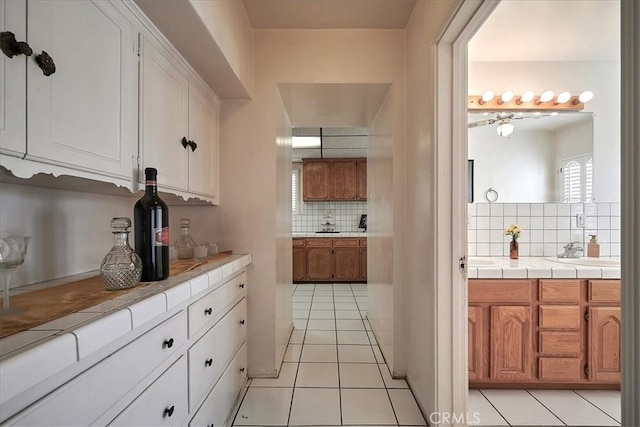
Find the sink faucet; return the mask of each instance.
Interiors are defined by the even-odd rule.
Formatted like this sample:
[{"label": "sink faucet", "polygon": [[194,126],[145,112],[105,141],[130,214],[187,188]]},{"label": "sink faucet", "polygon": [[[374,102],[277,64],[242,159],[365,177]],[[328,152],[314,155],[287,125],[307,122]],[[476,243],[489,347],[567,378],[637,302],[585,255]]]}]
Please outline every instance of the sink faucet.
[{"label": "sink faucet", "polygon": [[583,252],[583,248],[576,246],[574,246],[580,242],[571,242],[569,243],[562,248],[564,248],[564,252],[560,254],[557,255],[558,258],[577,258],[581,257],[576,253],[579,252]]}]

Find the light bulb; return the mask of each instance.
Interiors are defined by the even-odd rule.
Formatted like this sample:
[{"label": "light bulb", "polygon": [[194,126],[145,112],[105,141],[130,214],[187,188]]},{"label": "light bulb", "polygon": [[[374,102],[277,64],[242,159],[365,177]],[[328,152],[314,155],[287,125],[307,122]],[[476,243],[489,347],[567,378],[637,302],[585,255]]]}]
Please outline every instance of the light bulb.
[{"label": "light bulb", "polygon": [[507,137],[511,135],[513,133],[514,129],[514,125],[512,124],[507,120],[502,120],[496,130],[498,135],[502,137]]},{"label": "light bulb", "polygon": [[510,102],[514,98],[514,94],[513,91],[508,90],[503,93],[500,100],[503,102],[501,103],[506,103]]},{"label": "light bulb", "polygon": [[489,102],[493,99],[495,95],[493,91],[489,90],[486,90],[482,95],[481,100],[481,104]]},{"label": "light bulb", "polygon": [[534,94],[533,91],[525,91],[519,98],[517,102],[518,104],[531,102],[534,98]]},{"label": "light bulb", "polygon": [[544,103],[548,102],[552,100],[554,96],[554,92],[550,90],[546,91],[544,91],[541,95],[539,99],[539,103]]},{"label": "light bulb", "polygon": [[579,95],[578,100],[582,103],[584,103],[590,101],[593,97],[594,96],[593,92],[589,91],[584,91]]},{"label": "light bulb", "polygon": [[571,99],[571,95],[569,92],[565,91],[566,92],[562,92],[557,96],[555,104],[562,104],[567,102]]}]

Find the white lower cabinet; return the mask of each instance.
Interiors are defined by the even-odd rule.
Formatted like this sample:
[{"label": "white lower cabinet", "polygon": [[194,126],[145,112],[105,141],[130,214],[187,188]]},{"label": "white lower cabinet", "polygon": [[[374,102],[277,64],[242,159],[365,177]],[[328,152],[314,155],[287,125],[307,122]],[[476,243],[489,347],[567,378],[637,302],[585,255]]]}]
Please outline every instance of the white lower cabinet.
[{"label": "white lower cabinet", "polygon": [[247,378],[246,367],[246,344],[243,344],[227,368],[222,376],[196,413],[189,424],[190,427],[216,427],[223,426],[228,418],[240,391]]},{"label": "white lower cabinet", "polygon": [[187,388],[186,359],[182,356],[139,396],[109,425],[114,426],[179,426],[183,424],[187,414],[187,405],[186,392]]}]

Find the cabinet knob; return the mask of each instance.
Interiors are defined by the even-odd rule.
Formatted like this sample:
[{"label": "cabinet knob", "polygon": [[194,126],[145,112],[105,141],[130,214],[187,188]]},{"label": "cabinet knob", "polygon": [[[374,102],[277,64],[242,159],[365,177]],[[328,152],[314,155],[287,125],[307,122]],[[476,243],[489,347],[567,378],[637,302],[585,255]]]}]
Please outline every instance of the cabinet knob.
[{"label": "cabinet knob", "polygon": [[164,341],[163,343],[163,347],[170,348],[172,347],[174,343],[174,339],[172,338],[169,339]]},{"label": "cabinet knob", "polygon": [[175,407],[173,404],[170,408],[166,408],[163,413],[163,418],[166,417],[170,417],[173,415]]},{"label": "cabinet knob", "polygon": [[210,307],[204,310],[205,315],[211,315],[212,313],[212,308]]},{"label": "cabinet knob", "polygon": [[243,367],[244,368],[240,368],[240,373],[244,373],[245,372],[245,368]]},{"label": "cabinet knob", "polygon": [[33,52],[29,45],[25,42],[19,42],[15,39],[15,35],[11,31],[0,32],[0,47],[2,51],[7,57],[11,58],[14,56],[20,55],[31,56]]},{"label": "cabinet knob", "polygon": [[187,141],[186,137],[184,137],[181,139],[181,143],[183,147],[184,148],[186,149],[190,144],[188,140]]},{"label": "cabinet knob", "polygon": [[239,323],[242,325],[246,324],[245,323],[245,321],[243,318],[242,321],[241,319]]},{"label": "cabinet knob", "polygon": [[196,141],[191,140],[190,142],[189,140],[189,145],[193,153],[195,151],[197,147],[197,143],[194,142]]},{"label": "cabinet knob", "polygon": [[43,52],[35,57],[35,61],[45,76],[49,76],[56,72],[56,67],[53,58],[45,51],[41,51]]},{"label": "cabinet knob", "polygon": [[210,358],[205,361],[205,366],[212,366],[213,360],[214,359]]},{"label": "cabinet knob", "polygon": [[207,424],[207,427],[215,427],[215,425],[213,424]]},{"label": "cabinet knob", "polygon": [[245,285],[246,284],[242,283],[238,286],[242,289],[244,289]]}]

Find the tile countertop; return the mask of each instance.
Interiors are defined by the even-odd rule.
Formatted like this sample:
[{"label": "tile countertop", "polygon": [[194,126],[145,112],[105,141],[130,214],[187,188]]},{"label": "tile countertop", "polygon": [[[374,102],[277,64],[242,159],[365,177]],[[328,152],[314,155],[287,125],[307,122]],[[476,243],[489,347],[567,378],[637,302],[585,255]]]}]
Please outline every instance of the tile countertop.
[{"label": "tile countertop", "polygon": [[343,237],[352,238],[366,238],[368,233],[364,232],[350,232],[328,233],[303,233],[293,232],[292,235],[293,238],[339,238]]},{"label": "tile countertop", "polygon": [[[551,258],[539,257],[521,257],[517,260],[512,260],[507,257],[469,257],[468,269],[468,279],[550,279],[620,279],[620,271],[619,258],[586,258],[568,261],[572,264],[559,261],[551,261]],[[593,265],[601,260],[603,265]],[[581,265],[579,262],[589,263],[592,265]]]}]

